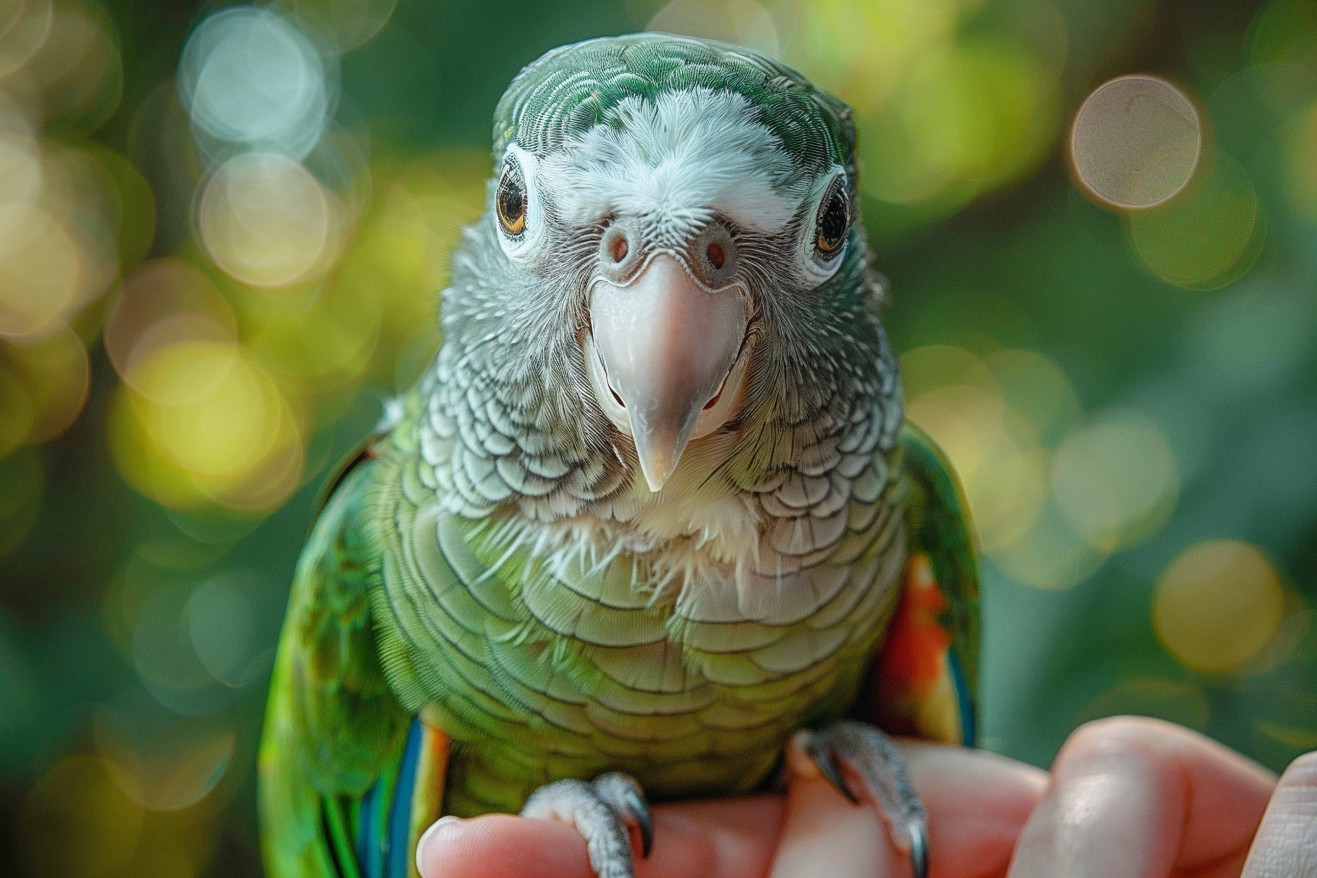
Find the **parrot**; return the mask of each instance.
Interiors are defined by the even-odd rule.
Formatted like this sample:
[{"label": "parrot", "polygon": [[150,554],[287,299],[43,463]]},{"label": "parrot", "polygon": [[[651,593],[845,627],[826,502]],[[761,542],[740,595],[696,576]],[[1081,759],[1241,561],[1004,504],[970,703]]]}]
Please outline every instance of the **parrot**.
[{"label": "parrot", "polygon": [[888,284],[876,271],[861,219],[855,124],[848,106],[779,61],[751,49],[688,37],[646,33],[589,40],[551,50],[518,73],[496,106],[484,213],[461,233],[438,309],[442,343],[415,385],[389,402],[379,425],[331,482],[297,565],[276,656],[259,756],[258,796],[264,861],[272,878],[404,878],[415,875],[418,837],[439,816],[508,812],[563,821],[578,829],[599,878],[629,878],[654,843],[650,801],[742,794],[790,783],[793,752],[858,806],[873,808],[919,878],[928,873],[928,819],[889,734],[971,745],[976,735],[979,621],[976,550],[963,493],[945,456],[904,414],[897,362],[881,319]]}]

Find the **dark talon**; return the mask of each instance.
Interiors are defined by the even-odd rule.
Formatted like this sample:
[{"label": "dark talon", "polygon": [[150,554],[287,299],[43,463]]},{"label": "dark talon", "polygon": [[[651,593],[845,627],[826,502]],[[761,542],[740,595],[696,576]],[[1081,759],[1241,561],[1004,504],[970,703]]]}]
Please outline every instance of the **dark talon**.
[{"label": "dark talon", "polygon": [[640,831],[642,844],[642,858],[647,859],[650,855],[653,844],[653,824],[652,817],[647,807],[642,807],[636,816]]},{"label": "dark talon", "polygon": [[622,803],[630,815],[635,821],[640,833],[642,858],[648,858],[652,849],[653,841],[653,822],[651,813],[643,796],[631,786],[622,797]]},{"label": "dark talon", "polygon": [[[865,801],[872,804],[888,825],[893,843],[908,854],[913,878],[927,878],[929,861],[927,815],[909,779],[901,754],[887,738],[876,729],[853,721],[844,720],[832,723],[821,730],[803,730],[794,738],[788,756],[802,762],[806,759],[854,804],[860,799],[842,777],[843,769],[861,784],[860,789]],[[807,775],[808,770],[802,765],[797,771]]]},{"label": "dark talon", "polygon": [[592,783],[597,794],[623,817],[627,824],[634,824],[641,836],[641,858],[648,858],[653,846],[653,824],[652,815],[642,790],[633,778],[621,772],[611,772],[598,776]]},{"label": "dark talon", "polygon": [[928,871],[928,845],[923,824],[917,821],[910,821],[907,826],[911,839],[911,845],[910,856],[912,871],[914,878],[926,878]]},{"label": "dark talon", "polygon": [[825,777],[853,804],[858,805],[860,801],[846,783],[839,768],[835,754],[830,750],[821,747],[811,738],[807,746],[807,752]]}]

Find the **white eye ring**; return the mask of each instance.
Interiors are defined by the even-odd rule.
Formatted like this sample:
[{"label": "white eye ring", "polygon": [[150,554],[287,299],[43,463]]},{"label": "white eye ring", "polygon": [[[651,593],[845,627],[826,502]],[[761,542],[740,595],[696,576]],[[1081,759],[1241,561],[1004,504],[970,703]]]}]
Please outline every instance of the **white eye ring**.
[{"label": "white eye ring", "polygon": [[825,256],[818,251],[816,244],[818,217],[823,201],[832,191],[834,183],[840,179],[843,190],[849,189],[845,170],[841,165],[836,165],[816,180],[805,203],[807,208],[802,221],[796,261],[801,280],[810,287],[816,286],[828,280],[835,274],[842,263],[848,244],[844,242],[834,253]]},{"label": "white eye ring", "polygon": [[[536,157],[513,143],[506,148],[504,158],[504,169],[492,183],[489,217],[495,228],[499,242],[506,254],[514,260],[526,261],[536,249],[543,235],[543,203],[537,184],[538,161]],[[515,235],[509,234],[503,227],[498,217],[497,205],[494,203],[498,196],[499,184],[509,164],[514,164],[519,169],[524,186],[524,227],[520,233]]]}]

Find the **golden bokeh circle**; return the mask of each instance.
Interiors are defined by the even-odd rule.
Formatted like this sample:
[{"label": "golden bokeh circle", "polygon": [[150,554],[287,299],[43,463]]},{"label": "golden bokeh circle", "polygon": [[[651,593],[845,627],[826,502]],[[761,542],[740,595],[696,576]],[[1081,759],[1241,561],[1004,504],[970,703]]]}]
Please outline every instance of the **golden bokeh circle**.
[{"label": "golden bokeh circle", "polygon": [[1198,543],[1181,553],[1158,579],[1153,598],[1153,627],[1161,643],[1176,660],[1190,669],[1211,673],[1223,673],[1239,669],[1261,653],[1279,629],[1284,615],[1285,591],[1275,565],[1257,546],[1236,540],[1216,540]]}]

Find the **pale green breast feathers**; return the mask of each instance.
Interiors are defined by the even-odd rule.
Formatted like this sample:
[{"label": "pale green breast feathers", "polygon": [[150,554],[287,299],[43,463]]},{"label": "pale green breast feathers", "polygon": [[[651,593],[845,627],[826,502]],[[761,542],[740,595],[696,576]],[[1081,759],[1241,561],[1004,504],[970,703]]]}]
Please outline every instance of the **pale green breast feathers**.
[{"label": "pale green breast feathers", "polygon": [[486,215],[466,232],[443,303],[444,345],[373,464],[371,513],[383,541],[383,576],[372,602],[383,670],[405,708],[442,727],[455,741],[446,794],[451,811],[517,807],[520,797],[550,778],[627,769],[655,796],[749,788],[763,779],[792,729],[846,711],[891,610],[907,546],[898,451],[901,410],[895,365],[877,317],[857,199],[854,138],[846,108],[777,63],[743,50],[657,35],[593,41],[556,51],[521,73],[500,104],[495,123],[495,168]]}]

